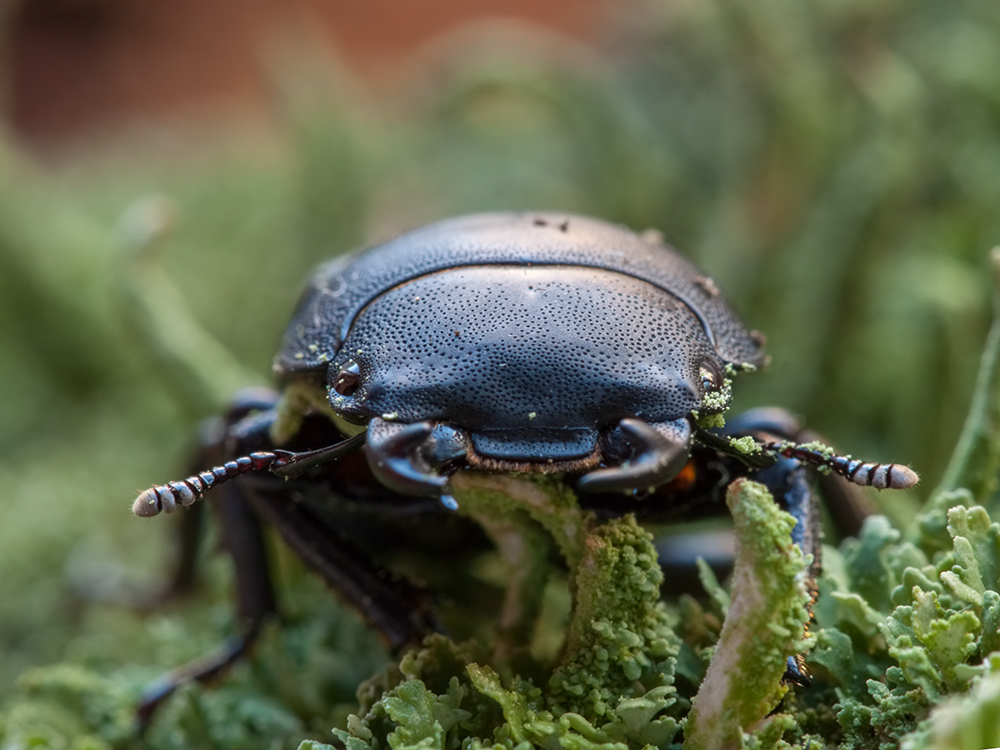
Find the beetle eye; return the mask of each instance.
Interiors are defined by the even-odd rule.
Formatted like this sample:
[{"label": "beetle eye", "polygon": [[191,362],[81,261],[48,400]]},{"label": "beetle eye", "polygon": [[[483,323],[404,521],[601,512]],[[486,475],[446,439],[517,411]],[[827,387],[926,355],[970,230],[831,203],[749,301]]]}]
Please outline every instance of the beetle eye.
[{"label": "beetle eye", "polygon": [[703,389],[706,391],[714,391],[721,387],[722,382],[722,378],[721,374],[716,367],[709,363],[705,363],[700,368],[699,372]]},{"label": "beetle eye", "polygon": [[348,361],[339,371],[333,384],[333,389],[339,394],[346,397],[352,396],[359,388],[361,379],[359,366],[354,361]]}]

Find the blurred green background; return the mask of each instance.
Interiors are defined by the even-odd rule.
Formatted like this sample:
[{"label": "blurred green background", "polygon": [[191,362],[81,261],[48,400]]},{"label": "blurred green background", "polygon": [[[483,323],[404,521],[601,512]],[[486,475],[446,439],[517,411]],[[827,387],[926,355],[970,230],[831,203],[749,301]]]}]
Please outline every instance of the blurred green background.
[{"label": "blurred green background", "polygon": [[[660,0],[611,14],[595,47],[536,28],[479,26],[443,42],[403,95],[376,98],[320,45],[306,44],[271,58],[271,102],[281,125],[266,136],[244,132],[147,148],[133,141],[49,166],[11,136],[0,151],[0,701],[26,667],[67,658],[143,665],[151,675],[177,655],[153,649],[157,622],[135,613],[109,625],[108,605],[86,605],[73,591],[82,581],[153,580],[169,560],[168,524],[138,522],[128,510],[137,490],[177,476],[194,445],[198,421],[223,407],[225,394],[241,384],[268,383],[270,360],[306,272],[320,260],[437,218],[472,211],[539,208],[589,214],[640,229],[655,228],[707,270],[752,325],[768,334],[771,368],[738,381],[736,409],[775,403],[801,415],[842,450],[870,459],[908,463],[924,477],[918,491],[887,508],[900,524],[940,477],[962,424],[990,314],[986,251],[1000,243],[1000,5],[993,0]],[[128,286],[134,245],[151,232],[155,264],[136,278],[153,307],[177,314],[172,334],[205,359],[200,373],[159,354]],[[188,314],[222,345],[217,350],[182,327]],[[214,573],[225,592],[225,566]]]}]

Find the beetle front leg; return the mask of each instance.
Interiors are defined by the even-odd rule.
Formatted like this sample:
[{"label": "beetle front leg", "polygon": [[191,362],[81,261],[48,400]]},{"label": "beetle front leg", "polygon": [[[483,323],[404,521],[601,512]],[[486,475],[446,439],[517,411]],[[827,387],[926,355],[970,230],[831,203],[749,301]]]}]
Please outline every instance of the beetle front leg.
[{"label": "beetle front leg", "polygon": [[[821,572],[821,530],[819,504],[812,487],[810,472],[799,460],[781,457],[774,465],[751,474],[750,478],[765,485],[779,505],[795,519],[796,523],[792,530],[792,540],[811,560],[805,572],[807,590],[810,596],[809,611],[809,621],[813,618],[812,606],[818,594],[817,579]],[[802,655],[796,655],[788,659],[785,680],[802,685],[810,683]]]},{"label": "beetle front leg", "polygon": [[[271,402],[254,400],[251,409],[234,407],[229,414],[229,425],[204,452],[202,458],[219,466],[181,481],[155,487],[141,494],[133,507],[138,515],[150,516],[195,502],[212,488],[212,505],[219,518],[223,544],[234,561],[237,613],[241,630],[217,652],[177,669],[155,681],[144,691],[137,713],[141,729],[145,727],[160,704],[179,686],[190,681],[207,681],[249,652],[265,620],[278,612],[260,522],[271,524],[292,550],[369,623],[380,631],[388,647],[395,651],[420,642],[426,635],[439,629],[424,595],[418,588],[391,576],[305,504],[296,502],[289,484],[259,469],[282,467],[292,477],[358,448],[363,442],[363,434],[317,450],[298,453],[276,450],[271,443],[269,431],[277,416],[274,409],[257,410]],[[314,480],[300,481],[299,487],[318,486]],[[227,457],[255,451],[232,461]],[[256,471],[257,477],[241,476]]]},{"label": "beetle front leg", "polygon": [[328,524],[305,503],[291,501],[284,487],[275,490],[262,487],[248,491],[247,496],[255,513],[275,529],[296,555],[382,635],[387,646],[394,652],[418,643],[426,636],[441,629],[430,611],[426,595],[415,586],[375,565],[366,554]]}]

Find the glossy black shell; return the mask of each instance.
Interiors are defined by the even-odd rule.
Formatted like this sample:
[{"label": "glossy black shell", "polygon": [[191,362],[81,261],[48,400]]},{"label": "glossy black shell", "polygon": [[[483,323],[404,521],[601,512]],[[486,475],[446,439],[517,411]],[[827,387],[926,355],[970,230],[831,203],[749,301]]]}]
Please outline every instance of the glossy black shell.
[{"label": "glossy black shell", "polygon": [[361,369],[361,388],[351,399],[329,392],[334,409],[358,424],[376,416],[399,422],[442,421],[467,430],[481,456],[516,457],[519,443],[532,443],[531,457],[565,458],[592,449],[598,431],[628,416],[659,423],[685,416],[702,403],[699,368],[709,359],[716,368],[762,364],[762,349],[706,276],[670,247],[606,222],[579,216],[545,213],[468,215],[432,224],[359,254],[327,262],[315,271],[287,330],[274,367],[283,377],[326,371],[329,386],[343,365],[354,362]]}]

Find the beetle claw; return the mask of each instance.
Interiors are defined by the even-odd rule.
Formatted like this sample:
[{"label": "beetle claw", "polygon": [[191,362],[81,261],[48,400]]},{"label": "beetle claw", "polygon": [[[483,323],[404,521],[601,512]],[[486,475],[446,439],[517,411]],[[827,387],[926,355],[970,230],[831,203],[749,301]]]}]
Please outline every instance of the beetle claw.
[{"label": "beetle claw", "polygon": [[653,425],[636,418],[624,418],[615,427],[633,447],[632,456],[619,466],[590,472],[579,479],[577,487],[580,491],[590,493],[627,492],[660,486],[676,476],[689,457],[692,437],[691,426],[687,419],[681,418],[672,422]]},{"label": "beetle claw", "polygon": [[[369,465],[373,473],[382,484],[399,493],[412,496],[428,496],[441,498],[449,478],[435,473],[428,460],[428,455],[437,461],[441,458],[435,442],[436,427],[428,421],[409,424],[399,424],[388,422],[380,418],[373,418],[369,424],[367,434],[367,456]],[[448,427],[450,441],[455,442],[462,434]]]}]

